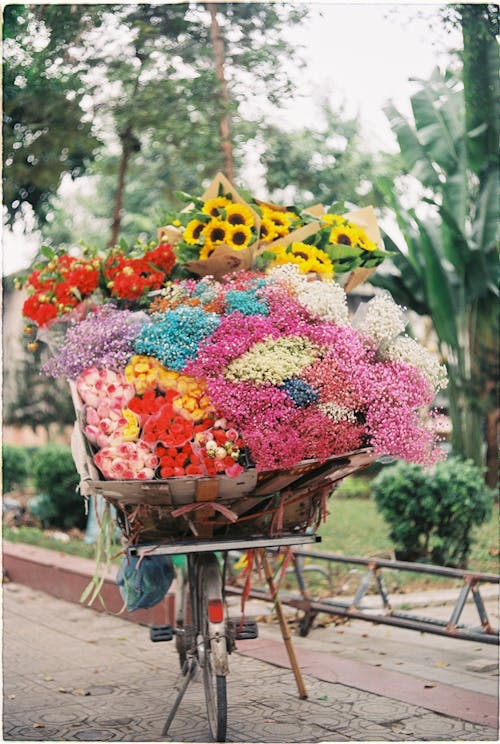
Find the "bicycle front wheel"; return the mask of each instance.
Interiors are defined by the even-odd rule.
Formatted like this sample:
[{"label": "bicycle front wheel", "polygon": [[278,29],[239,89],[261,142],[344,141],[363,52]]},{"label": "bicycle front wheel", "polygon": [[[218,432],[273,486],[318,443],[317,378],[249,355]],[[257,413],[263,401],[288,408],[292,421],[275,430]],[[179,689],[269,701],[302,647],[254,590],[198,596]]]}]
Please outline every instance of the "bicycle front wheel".
[{"label": "bicycle front wheel", "polygon": [[226,675],[228,671],[225,615],[222,594],[222,580],[216,557],[212,553],[201,556],[198,574],[199,617],[198,622],[201,633],[200,664],[202,668],[205,697],[210,730],[215,742],[225,742],[227,729],[227,704]]}]

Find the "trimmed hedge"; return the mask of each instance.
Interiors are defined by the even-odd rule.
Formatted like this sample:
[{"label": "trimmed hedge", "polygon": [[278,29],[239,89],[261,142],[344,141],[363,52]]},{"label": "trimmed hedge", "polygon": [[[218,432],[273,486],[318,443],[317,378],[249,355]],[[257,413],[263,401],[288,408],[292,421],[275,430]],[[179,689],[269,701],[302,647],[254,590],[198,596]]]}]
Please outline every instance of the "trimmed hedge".
[{"label": "trimmed hedge", "polygon": [[30,457],[25,447],[4,444],[2,448],[2,484],[3,494],[7,493],[15,488],[23,488],[26,484],[30,471]]},{"label": "trimmed hedge", "polygon": [[402,462],[387,468],[374,479],[374,497],[377,508],[390,528],[390,537],[394,544],[399,558],[403,560],[430,562],[439,565],[465,568],[470,550],[472,528],[482,524],[490,518],[493,504],[493,494],[485,485],[482,471],[470,461],[463,461],[451,456],[447,461],[439,463],[429,470],[425,470],[418,465]]},{"label": "trimmed hedge", "polygon": [[84,500],[77,491],[80,480],[74,464],[70,449],[61,445],[50,444],[39,448],[33,458],[33,474],[35,482],[35,487],[39,495],[30,501],[30,509],[35,517],[39,518],[44,525],[66,529],[73,527],[84,528],[86,523]]}]

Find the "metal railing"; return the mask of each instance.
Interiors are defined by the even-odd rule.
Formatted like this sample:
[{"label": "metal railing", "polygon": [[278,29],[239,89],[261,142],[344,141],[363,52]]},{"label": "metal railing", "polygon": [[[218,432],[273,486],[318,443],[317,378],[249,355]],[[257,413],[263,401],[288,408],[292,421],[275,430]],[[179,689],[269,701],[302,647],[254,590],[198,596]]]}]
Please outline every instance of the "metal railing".
[{"label": "metal railing", "polygon": [[[499,630],[491,625],[480,590],[480,584],[500,584],[500,579],[498,575],[425,564],[393,560],[349,556],[294,548],[290,569],[296,576],[300,595],[280,591],[281,602],[303,612],[299,625],[299,634],[306,637],[318,613],[324,613],[389,625],[460,639],[499,645]],[[456,600],[448,620],[426,617],[393,608],[383,574],[384,570],[402,571],[443,577],[461,581]],[[306,584],[305,574],[307,570],[329,575],[329,571],[318,565],[304,566],[305,559],[323,562],[329,567],[335,563],[365,566],[367,570],[362,576],[354,597],[348,601],[337,598],[317,600],[311,597]],[[460,622],[464,608],[471,594],[478,617],[479,625],[474,627]],[[375,609],[362,605],[369,591],[374,585],[382,603],[382,609]],[[272,602],[273,598],[264,589],[252,588],[248,597]],[[237,586],[226,585],[226,592],[230,594],[242,594],[243,590]]]}]

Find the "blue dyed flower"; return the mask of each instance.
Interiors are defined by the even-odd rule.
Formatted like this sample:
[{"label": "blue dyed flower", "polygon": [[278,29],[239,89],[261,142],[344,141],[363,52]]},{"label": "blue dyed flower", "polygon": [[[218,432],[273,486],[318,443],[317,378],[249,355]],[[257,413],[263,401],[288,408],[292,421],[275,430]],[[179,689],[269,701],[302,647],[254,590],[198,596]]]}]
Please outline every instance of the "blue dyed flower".
[{"label": "blue dyed flower", "polygon": [[213,333],[220,323],[220,317],[215,313],[207,313],[200,307],[180,306],[156,317],[153,321],[142,329],[134,344],[136,353],[156,357],[164,366],[177,371],[182,370],[188,360],[196,356],[199,345],[202,341]]},{"label": "blue dyed flower", "polygon": [[286,392],[293,401],[297,407],[305,407],[313,404],[317,402],[319,396],[317,391],[305,381],[299,378],[289,378],[280,388]]},{"label": "blue dyed flower", "polygon": [[193,293],[193,297],[197,297],[204,304],[213,300],[217,295],[217,293],[214,287],[206,283],[202,281],[198,282],[196,287]]},{"label": "blue dyed flower", "polygon": [[226,312],[238,311],[245,315],[269,315],[269,307],[267,301],[263,298],[258,297],[256,290],[251,289],[249,290],[229,290],[226,295]]}]

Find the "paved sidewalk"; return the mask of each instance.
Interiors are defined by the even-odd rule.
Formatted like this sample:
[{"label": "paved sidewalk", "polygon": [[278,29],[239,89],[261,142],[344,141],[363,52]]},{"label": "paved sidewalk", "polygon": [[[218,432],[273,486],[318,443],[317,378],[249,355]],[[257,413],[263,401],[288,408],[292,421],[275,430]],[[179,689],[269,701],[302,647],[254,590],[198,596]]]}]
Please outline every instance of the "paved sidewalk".
[{"label": "paved sidewalk", "polygon": [[[300,701],[277,626],[261,623],[259,640],[238,643],[239,652],[231,657],[228,684],[228,742],[263,742],[424,741],[497,741],[497,646],[450,639],[358,621],[313,630],[308,638],[293,637],[309,697]],[[7,741],[149,741],[208,742],[208,730],[201,681],[195,681],[188,689],[167,738],[161,736],[179,666],[173,643],[151,644],[147,628],[48,596],[49,595],[12,582],[3,586],[3,690],[4,696],[3,739]]]}]

